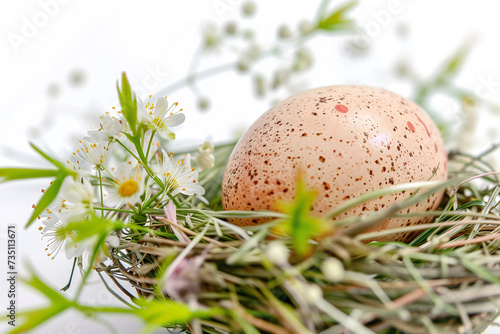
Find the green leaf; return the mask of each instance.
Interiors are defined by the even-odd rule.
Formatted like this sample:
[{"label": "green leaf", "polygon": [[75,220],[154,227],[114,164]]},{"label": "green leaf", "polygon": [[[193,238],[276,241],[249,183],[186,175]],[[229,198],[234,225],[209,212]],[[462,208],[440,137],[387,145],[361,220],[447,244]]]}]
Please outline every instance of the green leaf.
[{"label": "green leaf", "polygon": [[20,168],[0,168],[0,182],[3,182],[15,180],[35,178],[56,177],[60,171],[53,169],[42,169]]},{"label": "green leaf", "polygon": [[64,180],[68,175],[65,170],[59,171],[55,180],[54,180],[36,205],[32,214],[26,225],[26,227],[30,226],[35,219],[49,206],[56,197],[61,187]]},{"label": "green leaf", "polygon": [[188,307],[182,304],[177,303],[172,301],[168,301],[158,302],[153,301],[145,305],[143,309],[138,310],[137,313],[146,323],[161,326],[168,324],[170,324],[189,321],[192,317],[192,313]]},{"label": "green leaf", "polygon": [[332,11],[332,13],[327,17],[321,19],[318,23],[318,28],[325,30],[338,30],[342,28],[352,27],[354,21],[345,17],[347,13],[355,7],[358,3],[358,1],[350,1]]},{"label": "green leaf", "polygon": [[122,108],[122,112],[126,119],[133,134],[135,135],[137,131],[137,100],[135,95],[132,91],[125,72],[122,73],[121,89],[117,81],[117,87],[120,103]]},{"label": "green leaf", "polygon": [[467,43],[462,46],[457,51],[454,55],[443,64],[442,69],[438,73],[436,77],[435,82],[441,84],[449,80],[452,76],[456,75],[465,61],[467,57],[470,50],[470,45],[471,44]]},{"label": "green leaf", "polygon": [[296,185],[296,193],[293,203],[287,204],[282,202],[278,203],[278,207],[284,212],[288,214],[288,217],[284,219],[282,223],[275,227],[272,231],[278,233],[283,232],[286,234],[291,235],[294,248],[300,258],[310,250],[309,240],[314,236],[322,235],[331,230],[331,224],[321,218],[315,217],[310,214],[311,209],[317,194],[313,191],[307,189],[303,176],[299,173]]},{"label": "green leaf", "polygon": [[64,306],[55,304],[48,307],[34,309],[29,311],[19,312],[17,316],[21,319],[27,319],[19,325],[16,325],[13,330],[9,331],[8,334],[13,334],[28,333],[29,331],[38,327],[45,322],[56,316],[65,310]]},{"label": "green leaf", "polygon": [[[40,279],[32,272],[30,279],[24,279],[21,281],[39,292],[44,295],[53,303],[62,305],[67,304],[72,304],[65,297],[56,290],[52,288]],[[31,271],[34,270],[30,268]]]},{"label": "green leaf", "polygon": [[26,284],[47,297],[50,301],[51,305],[44,307],[18,313],[19,318],[25,320],[8,332],[9,334],[26,333],[30,330],[38,327],[45,322],[56,316],[72,306],[72,302],[68,300],[58,292],[46,284],[33,274],[32,274],[31,278],[22,280]]},{"label": "green leaf", "polygon": [[124,223],[118,220],[112,220],[97,216],[93,214],[89,219],[78,221],[74,221],[67,224],[65,228],[67,232],[75,235],[74,239],[76,242],[96,237],[97,236],[102,236],[106,237],[111,231],[123,228],[125,225]]},{"label": "green leaf", "polygon": [[191,310],[184,304],[168,300],[154,301],[137,300],[136,303],[143,308],[135,310],[134,314],[140,317],[147,325],[141,333],[149,333],[158,328],[169,325],[188,322],[195,318],[206,318],[218,314],[224,314],[223,310],[217,309]]},{"label": "green leaf", "polygon": [[241,316],[235,312],[233,315],[239,326],[243,332],[245,334],[260,334],[261,332],[259,331],[250,323]]},{"label": "green leaf", "polygon": [[66,170],[67,168],[60,162],[58,160],[51,157],[46,153],[44,152],[34,144],[30,142],[30,146],[38,153],[44,158],[59,169],[62,170]]},{"label": "green leaf", "polygon": [[56,167],[58,169],[34,168],[18,168],[14,167],[0,168],[0,182],[24,179],[37,178],[56,177],[62,173],[66,175],[71,175],[76,176],[76,172],[72,170],[67,168],[64,164],[53,158],[39,148],[34,144],[30,142],[30,146],[45,159]]}]

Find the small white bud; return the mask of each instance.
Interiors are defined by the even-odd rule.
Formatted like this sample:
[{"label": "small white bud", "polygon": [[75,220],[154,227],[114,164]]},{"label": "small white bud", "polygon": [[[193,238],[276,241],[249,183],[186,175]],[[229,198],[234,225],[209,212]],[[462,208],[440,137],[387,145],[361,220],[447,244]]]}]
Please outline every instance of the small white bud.
[{"label": "small white bud", "polygon": [[209,24],[205,27],[204,32],[204,46],[206,50],[212,50],[217,49],[220,43],[220,38],[217,32],[217,27],[213,24]]},{"label": "small white bud", "polygon": [[244,72],[248,71],[249,67],[250,67],[250,63],[249,59],[245,58],[243,58],[238,62],[237,67],[240,72]]},{"label": "small white bud", "polygon": [[309,284],[304,286],[304,297],[308,303],[312,304],[316,304],[323,296],[323,292],[319,286],[314,284]]},{"label": "small white bud", "polygon": [[289,27],[285,25],[281,25],[278,29],[278,37],[281,39],[286,39],[291,37],[292,35],[292,33]]},{"label": "small white bud", "polygon": [[246,51],[246,55],[248,58],[249,59],[255,59],[259,57],[262,51],[261,47],[257,44],[256,43],[252,43],[248,48]]},{"label": "small white bud", "polygon": [[251,1],[248,1],[242,5],[242,11],[243,15],[249,17],[254,15],[256,11],[256,8],[255,3]]},{"label": "small white bud", "polygon": [[321,269],[322,272],[329,281],[333,282],[337,282],[341,281],[344,277],[345,273],[345,270],[343,265],[342,262],[337,259],[337,258],[330,257],[326,259],[322,262]]},{"label": "small white bud", "polygon": [[59,85],[55,83],[51,83],[47,88],[47,94],[52,98],[53,98],[57,97],[60,93],[61,90]]},{"label": "small white bud", "polygon": [[69,82],[72,86],[76,87],[80,87],[81,86],[85,83],[86,77],[86,73],[81,69],[74,69],[69,75]]},{"label": "small white bud", "polygon": [[210,104],[210,100],[208,98],[204,97],[200,97],[197,102],[198,108],[201,110],[205,110],[209,108]]},{"label": "small white bud", "polygon": [[212,143],[208,141],[203,142],[205,143],[199,145],[198,148],[198,153],[195,159],[196,163],[199,165],[202,170],[213,167],[215,162],[215,158],[213,154],[214,150],[214,147]]},{"label": "small white bud", "polygon": [[265,250],[265,253],[269,260],[273,263],[277,265],[282,265],[288,263],[289,254],[289,250],[282,242],[278,241],[271,241]]},{"label": "small white bud", "polygon": [[254,83],[255,91],[258,96],[264,96],[266,93],[266,89],[265,78],[264,76],[260,74],[256,74],[254,77]]},{"label": "small white bud", "polygon": [[298,72],[306,70],[312,66],[313,62],[313,56],[310,50],[304,47],[302,47],[297,51],[296,56],[296,60],[294,66],[294,70]]},{"label": "small white bud", "polygon": [[248,40],[250,41],[254,39],[255,35],[254,31],[250,29],[247,29],[243,31],[243,35],[244,39]]},{"label": "small white bud", "polygon": [[275,89],[276,89],[287,82],[289,78],[290,71],[286,68],[280,68],[282,69],[277,69],[274,74],[273,79],[272,88]]},{"label": "small white bud", "polygon": [[237,26],[236,23],[232,22],[228,22],[225,27],[225,31],[227,35],[232,35],[236,34],[237,30]]},{"label": "small white bud", "polygon": [[304,283],[304,282],[297,280],[292,280],[290,283],[296,293],[304,298],[305,301],[310,304],[316,304],[323,296],[323,292],[319,286],[315,284]]},{"label": "small white bud", "polygon": [[304,20],[299,23],[299,29],[302,35],[305,35],[312,32],[314,30],[314,26],[310,21]]}]

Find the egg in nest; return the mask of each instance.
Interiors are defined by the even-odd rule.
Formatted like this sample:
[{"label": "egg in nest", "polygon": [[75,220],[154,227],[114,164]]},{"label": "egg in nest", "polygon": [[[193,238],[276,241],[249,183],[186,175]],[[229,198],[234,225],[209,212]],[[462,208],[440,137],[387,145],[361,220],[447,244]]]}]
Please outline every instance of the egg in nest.
[{"label": "egg in nest", "polygon": [[[293,199],[298,169],[304,171],[308,188],[315,189],[318,195],[314,203],[312,213],[319,216],[325,215],[343,202],[391,185],[430,180],[443,180],[447,178],[447,156],[440,133],[431,120],[420,107],[408,99],[383,89],[363,86],[333,86],[314,89],[299,93],[277,104],[259,118],[246,132],[235,147],[227,165],[222,186],[222,201],[225,210],[277,210],[276,204],[278,200]],[[414,191],[403,191],[383,196],[351,209],[335,219],[362,215],[367,212],[379,211],[412,195]],[[428,222],[432,217],[416,217],[392,218],[375,227],[373,231]],[[436,209],[443,195],[442,191],[433,194],[424,201],[400,212],[409,213]],[[230,221],[241,226],[253,225],[263,223],[265,219],[237,218]],[[381,238],[380,241],[395,240],[406,240],[412,236],[406,232]]]}]

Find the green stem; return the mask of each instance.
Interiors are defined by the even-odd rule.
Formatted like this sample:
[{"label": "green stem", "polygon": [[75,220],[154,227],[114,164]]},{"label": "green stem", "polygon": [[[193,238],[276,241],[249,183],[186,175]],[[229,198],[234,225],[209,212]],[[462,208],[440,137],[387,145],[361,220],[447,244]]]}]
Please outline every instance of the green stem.
[{"label": "green stem", "polygon": [[[232,142],[222,144],[214,145],[214,151],[215,151],[228,147],[233,147],[236,145],[237,141],[230,141]],[[197,147],[183,151],[176,151],[176,154],[185,154],[189,153],[189,154],[198,152],[198,147]]]},{"label": "green stem", "polygon": [[202,47],[204,46],[204,42],[201,43],[201,44],[195,52],[191,60],[187,74],[189,76],[191,76],[191,82],[188,84],[191,89],[195,94],[199,94],[199,90],[197,86],[196,85],[196,70],[198,69],[201,62],[202,57],[205,51],[206,50]]},{"label": "green stem", "polygon": [[112,294],[119,300],[126,305],[132,309],[139,309],[133,305],[129,303],[125,300],[112,289],[111,288],[107,283],[104,278],[100,272],[97,273],[108,291]]},{"label": "green stem", "polygon": [[158,92],[154,94],[155,97],[162,96],[173,91],[175,91],[185,86],[189,86],[195,80],[199,81],[199,80],[210,77],[214,75],[232,70],[237,66],[237,62],[233,62],[227,64],[219,65],[197,73],[191,74],[180,80],[164,88]]},{"label": "green stem", "polygon": [[85,313],[91,313],[89,314],[96,313],[96,314],[103,313],[120,313],[131,314],[135,314],[136,310],[132,309],[116,307],[110,307],[106,306],[98,307],[92,307],[81,305],[75,302],[74,302],[72,306],[76,309],[77,309]]},{"label": "green stem", "polygon": [[148,158],[149,154],[151,145],[152,145],[153,140],[156,130],[152,130],[151,136],[148,144],[146,155],[146,161]]},{"label": "green stem", "polygon": [[72,280],[74,272],[75,267],[76,265],[77,259],[75,256],[74,260],[70,276],[69,280],[67,284],[67,285],[62,288],[61,287],[61,291],[67,291],[71,285]]},{"label": "green stem", "polygon": [[[98,167],[99,182],[100,192],[100,196],[101,206],[104,207],[103,193],[102,178],[100,166],[96,166]],[[104,215],[104,211],[102,209],[101,211],[101,217],[105,216]]]},{"label": "green stem", "polygon": [[101,246],[104,243],[107,236],[106,234],[100,236],[100,237],[97,241],[92,252],[92,254],[89,259],[89,266],[86,271],[85,270],[82,279],[75,296],[75,300],[77,300],[83,291],[83,289],[86,285],[86,282],[91,272]]},{"label": "green stem", "polygon": [[162,192],[158,192],[158,193],[149,199],[144,206],[144,208],[148,208],[156,199],[157,198],[162,194]]},{"label": "green stem", "polygon": [[131,155],[139,162],[141,161],[141,160],[122,143],[117,139],[116,138],[116,142],[120,145]]},{"label": "green stem", "polygon": [[95,210],[107,211],[122,212],[133,214],[135,214],[135,212],[130,210],[117,209],[113,208],[99,207],[94,207]]},{"label": "green stem", "polygon": [[423,181],[421,182],[407,183],[391,186],[368,193],[347,201],[337,207],[325,216],[330,219],[335,217],[347,211],[351,208],[368,201],[381,196],[393,193],[426,187],[436,186],[445,183],[440,181]]}]

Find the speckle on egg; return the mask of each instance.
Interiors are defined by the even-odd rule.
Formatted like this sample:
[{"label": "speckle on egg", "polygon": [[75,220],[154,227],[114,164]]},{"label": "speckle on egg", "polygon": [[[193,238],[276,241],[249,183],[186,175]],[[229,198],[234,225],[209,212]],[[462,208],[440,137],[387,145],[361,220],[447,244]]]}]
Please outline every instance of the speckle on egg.
[{"label": "speckle on egg", "polygon": [[[334,86],[310,90],[297,94],[278,104],[263,115],[248,129],[235,148],[227,166],[223,182],[222,195],[223,206],[227,210],[276,210],[276,200],[293,199],[295,182],[298,170],[305,172],[308,186],[319,194],[314,204],[313,214],[324,215],[343,202],[375,190],[396,184],[428,180],[437,167],[433,180],[447,179],[446,154],[439,131],[422,109],[413,102],[394,93],[378,88],[359,86]],[[358,216],[371,211],[377,211],[411,196],[411,191],[401,192],[384,196],[352,209],[339,217]],[[427,222],[430,218],[392,218],[374,230],[378,230]],[[404,213],[434,209],[438,206],[443,192],[432,195],[425,202],[402,211]],[[266,221],[262,219],[231,219],[237,225],[254,225]],[[410,234],[386,237],[380,240],[405,240]]]}]

